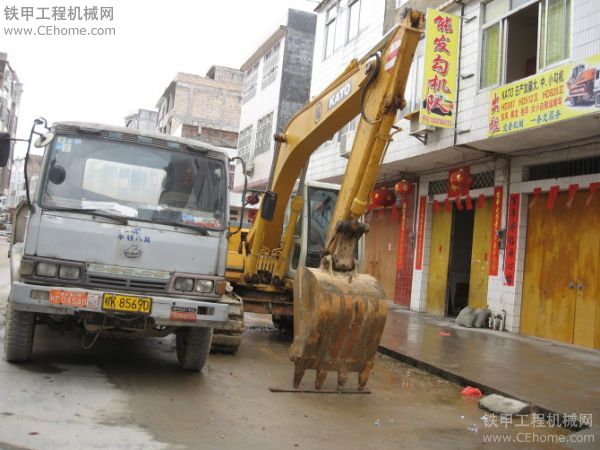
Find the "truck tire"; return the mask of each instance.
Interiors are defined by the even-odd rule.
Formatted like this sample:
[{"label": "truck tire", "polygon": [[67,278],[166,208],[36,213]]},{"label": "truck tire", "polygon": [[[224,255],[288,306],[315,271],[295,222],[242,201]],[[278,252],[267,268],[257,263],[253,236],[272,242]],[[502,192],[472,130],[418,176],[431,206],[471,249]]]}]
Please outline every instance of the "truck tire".
[{"label": "truck tire", "polygon": [[35,313],[15,310],[9,300],[6,311],[5,346],[5,354],[7,362],[16,363],[25,362],[29,360],[31,356],[33,344],[35,328]]},{"label": "truck tire", "polygon": [[599,91],[595,93],[594,98],[594,102],[595,106],[600,108],[600,91]]},{"label": "truck tire", "polygon": [[190,327],[178,329],[176,333],[176,348],[178,360],[182,369],[193,371],[200,371],[205,364],[208,358],[210,350],[212,337],[212,328],[203,328]]}]

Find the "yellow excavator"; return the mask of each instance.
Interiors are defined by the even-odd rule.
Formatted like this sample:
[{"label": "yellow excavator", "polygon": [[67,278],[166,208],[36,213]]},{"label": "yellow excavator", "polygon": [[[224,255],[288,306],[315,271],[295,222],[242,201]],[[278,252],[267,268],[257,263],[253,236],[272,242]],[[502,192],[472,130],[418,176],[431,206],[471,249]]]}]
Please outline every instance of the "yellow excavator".
[{"label": "yellow excavator", "polygon": [[[315,390],[322,390],[329,371],[337,371],[337,389],[343,391],[349,372],[358,372],[358,391],[365,389],[387,317],[387,301],[383,290],[375,277],[358,273],[357,260],[359,238],[369,229],[360,219],[366,212],[369,195],[377,179],[378,171],[395,129],[396,112],[405,107],[404,92],[412,59],[424,27],[424,14],[413,10],[404,10],[396,26],[362,59],[353,61],[335,80],[291,119],[284,132],[275,135],[277,146],[268,189],[261,193],[260,209],[250,229],[230,236],[227,278],[243,301],[245,312],[271,313],[277,323],[293,316],[294,339],[289,351],[291,360],[295,363],[293,386],[298,389],[306,369],[316,369]],[[322,184],[303,182],[310,155],[335,133],[359,114],[360,119],[340,191]]]}]

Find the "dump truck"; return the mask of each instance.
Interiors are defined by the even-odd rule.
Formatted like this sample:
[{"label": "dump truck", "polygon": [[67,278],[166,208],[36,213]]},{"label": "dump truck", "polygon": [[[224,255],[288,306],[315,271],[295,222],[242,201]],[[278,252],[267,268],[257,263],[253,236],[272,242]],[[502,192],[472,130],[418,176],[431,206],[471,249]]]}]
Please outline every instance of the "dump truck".
[{"label": "dump truck", "polygon": [[[268,189],[262,192],[259,212],[251,227],[230,246],[227,275],[236,293],[243,299],[244,311],[271,313],[276,324],[293,323],[294,340],[290,348],[290,358],[295,364],[293,386],[298,388],[307,369],[316,369],[315,391],[322,391],[328,372],[336,371],[338,375],[337,389],[343,390],[349,373],[358,372],[358,390],[365,388],[387,317],[387,299],[378,281],[373,277],[357,272],[358,241],[369,228],[360,218],[366,213],[369,194],[377,179],[379,167],[394,133],[396,113],[405,106],[404,91],[415,50],[423,31],[424,14],[413,10],[405,10],[393,29],[365,57],[354,61],[327,87],[291,118],[285,130],[274,137],[277,146]],[[304,182],[309,158],[316,149],[356,116],[361,117],[340,190]]]},{"label": "dump truck", "polygon": [[573,105],[577,105],[585,103],[594,103],[596,107],[600,107],[600,70],[594,67],[587,67],[583,64],[578,64],[573,69],[570,77],[567,81],[568,96],[566,100]]},{"label": "dump truck", "polygon": [[[5,353],[8,362],[19,363],[31,358],[36,325],[46,324],[53,328],[78,328],[83,331],[82,346],[89,349],[99,337],[130,338],[176,336],[176,354],[182,369],[199,371],[208,358],[214,328],[229,330],[242,328],[241,301],[224,279],[228,231],[228,156],[224,149],[192,140],[93,123],[59,122],[50,127],[40,118],[32,127],[28,143],[38,134],[36,146],[44,149],[41,178],[35,191],[30,193],[26,175],[27,200],[15,212],[10,247],[11,286],[6,315]],[[0,143],[3,158],[10,153],[10,137],[4,136]]]}]

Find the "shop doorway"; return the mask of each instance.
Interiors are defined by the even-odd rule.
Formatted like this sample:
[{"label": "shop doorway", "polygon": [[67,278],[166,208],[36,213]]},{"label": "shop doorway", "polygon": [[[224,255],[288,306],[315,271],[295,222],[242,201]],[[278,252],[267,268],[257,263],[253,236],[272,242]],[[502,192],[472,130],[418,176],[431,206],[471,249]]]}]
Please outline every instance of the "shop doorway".
[{"label": "shop doorway", "polygon": [[489,255],[491,240],[492,202],[488,199],[484,201],[471,202],[471,209],[467,209],[466,201],[462,201],[462,208],[456,208],[456,204],[452,202],[452,209],[448,212],[444,207],[433,213],[431,237],[426,307],[428,313],[443,316],[456,316],[461,309],[468,305],[473,308],[485,308],[487,301],[489,270]]},{"label": "shop doorway", "polygon": [[447,316],[456,316],[460,310],[467,306],[469,299],[469,291],[474,224],[475,212],[473,209],[467,210],[463,204],[463,210],[453,208],[450,255],[448,273],[448,299]]}]

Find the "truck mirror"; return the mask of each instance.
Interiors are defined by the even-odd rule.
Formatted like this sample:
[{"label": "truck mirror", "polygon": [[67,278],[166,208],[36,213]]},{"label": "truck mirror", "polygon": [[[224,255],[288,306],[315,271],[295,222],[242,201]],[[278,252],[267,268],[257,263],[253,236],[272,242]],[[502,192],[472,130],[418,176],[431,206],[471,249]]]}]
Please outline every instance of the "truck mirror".
[{"label": "truck mirror", "polygon": [[261,217],[263,220],[270,221],[273,219],[276,207],[277,201],[277,194],[271,191],[266,191],[263,196],[261,208]]},{"label": "truck mirror", "polygon": [[10,156],[11,148],[11,141],[9,133],[0,133],[0,167],[5,167],[7,163]]},{"label": "truck mirror", "polygon": [[54,138],[54,133],[50,132],[43,135],[39,136],[37,140],[33,143],[36,148],[41,148],[45,147],[50,143],[51,143]]}]

